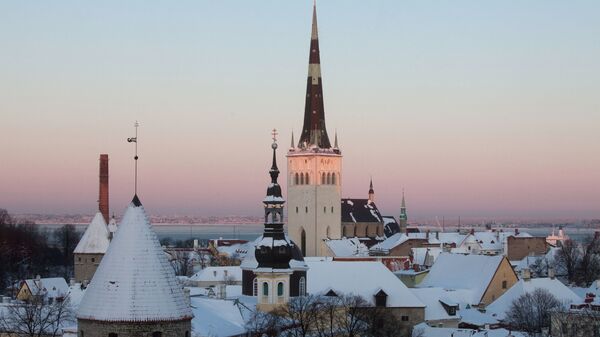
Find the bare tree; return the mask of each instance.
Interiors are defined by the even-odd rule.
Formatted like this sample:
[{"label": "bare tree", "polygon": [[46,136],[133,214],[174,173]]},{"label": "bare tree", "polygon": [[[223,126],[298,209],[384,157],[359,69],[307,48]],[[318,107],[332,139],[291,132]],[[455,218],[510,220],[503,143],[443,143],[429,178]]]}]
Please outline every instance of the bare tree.
[{"label": "bare tree", "polygon": [[563,241],[562,243],[556,257],[556,262],[564,268],[566,272],[568,280],[571,282],[575,282],[578,267],[581,257],[581,251],[579,245],[574,241],[570,239]]},{"label": "bare tree", "polygon": [[506,313],[506,322],[511,328],[525,332],[531,335],[542,332],[542,330],[550,328],[550,316],[552,311],[563,309],[563,304],[553,295],[547,289],[537,288],[532,292],[526,293],[515,299]]},{"label": "bare tree", "polygon": [[20,337],[36,337],[49,336],[54,337],[62,335],[62,328],[67,324],[74,322],[74,315],[68,297],[64,300],[49,302],[44,300],[43,296],[34,296],[31,301],[12,304],[7,306],[0,316],[0,331],[11,333]]},{"label": "bare tree", "polygon": [[600,238],[597,236],[593,236],[584,243],[581,248],[582,254],[578,268],[577,280],[580,284],[587,285],[596,280],[600,275]]},{"label": "bare tree", "polygon": [[282,331],[282,335],[292,337],[305,337],[310,335],[316,328],[316,323],[319,312],[319,303],[318,298],[314,295],[307,295],[305,296],[294,297],[290,299],[288,304],[277,309],[274,314],[281,317],[281,322],[282,322],[290,327]]},{"label": "bare tree", "polygon": [[189,251],[170,250],[171,259],[170,260],[171,264],[174,269],[176,276],[191,276],[193,271],[193,260],[191,256]]},{"label": "bare tree", "polygon": [[252,336],[278,336],[281,329],[282,324],[280,316],[268,313],[257,311],[252,314],[250,319],[246,324],[246,329],[250,332]]}]

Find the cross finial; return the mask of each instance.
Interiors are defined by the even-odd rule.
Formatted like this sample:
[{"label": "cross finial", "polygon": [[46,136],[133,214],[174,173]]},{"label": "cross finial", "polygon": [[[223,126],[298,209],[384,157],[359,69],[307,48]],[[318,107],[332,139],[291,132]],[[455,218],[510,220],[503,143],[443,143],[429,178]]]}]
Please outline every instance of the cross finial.
[{"label": "cross finial", "polygon": [[276,129],[274,128],[271,133],[272,134],[272,138],[275,143],[277,141],[277,137],[278,133]]},{"label": "cross finial", "polygon": [[135,148],[134,163],[135,161],[134,170],[134,194],[137,195],[137,176],[138,176],[137,172],[138,154],[137,148],[138,142],[138,128],[140,125],[139,121],[136,120],[134,124],[135,130],[135,137],[127,138],[127,141],[135,143]]}]

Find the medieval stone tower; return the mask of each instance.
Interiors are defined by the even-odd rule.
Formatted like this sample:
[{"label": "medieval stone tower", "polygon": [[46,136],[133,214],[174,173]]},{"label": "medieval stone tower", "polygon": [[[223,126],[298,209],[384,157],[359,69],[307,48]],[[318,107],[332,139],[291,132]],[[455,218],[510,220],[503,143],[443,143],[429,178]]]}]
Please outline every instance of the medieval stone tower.
[{"label": "medieval stone tower", "polygon": [[294,144],[293,137],[291,147],[287,155],[288,163],[288,232],[293,241],[299,244],[304,256],[319,256],[325,254],[325,244],[323,240],[327,238],[336,239],[341,239],[341,206],[342,156],[337,143],[337,135],[332,148],[326,129],[324,109],[316,10],[313,6],[312,30],[309,57],[309,63],[303,128],[298,144]]}]

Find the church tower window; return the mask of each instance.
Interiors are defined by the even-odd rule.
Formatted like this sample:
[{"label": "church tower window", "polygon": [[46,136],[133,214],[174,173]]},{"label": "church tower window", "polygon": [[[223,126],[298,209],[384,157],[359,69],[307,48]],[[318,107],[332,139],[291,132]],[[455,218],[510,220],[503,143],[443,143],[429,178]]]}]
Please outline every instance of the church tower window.
[{"label": "church tower window", "polygon": [[304,185],[304,174],[302,173],[300,173],[300,185]]},{"label": "church tower window", "polygon": [[282,297],[284,296],[284,284],[281,282],[279,282],[277,286],[277,296]]},{"label": "church tower window", "polygon": [[265,296],[268,296],[269,294],[269,286],[267,282],[263,282],[262,290],[263,294],[261,295]]},{"label": "church tower window", "polygon": [[310,184],[309,175],[308,173],[305,173],[305,181],[308,186]]},{"label": "church tower window", "polygon": [[336,174],[334,173],[332,173],[332,184],[335,185],[336,185]]},{"label": "church tower window", "polygon": [[298,185],[299,183],[299,177],[298,173],[295,173],[295,185]]},{"label": "church tower window", "polygon": [[299,281],[299,292],[300,296],[302,296],[306,295],[306,281],[305,277],[301,277]]}]

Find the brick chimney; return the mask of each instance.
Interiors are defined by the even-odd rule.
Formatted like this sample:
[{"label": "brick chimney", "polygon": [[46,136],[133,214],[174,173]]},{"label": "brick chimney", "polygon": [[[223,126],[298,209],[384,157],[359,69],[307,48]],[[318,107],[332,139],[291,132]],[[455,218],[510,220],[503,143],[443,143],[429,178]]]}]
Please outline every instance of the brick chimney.
[{"label": "brick chimney", "polygon": [[109,173],[108,158],[108,154],[100,154],[99,177],[99,197],[98,201],[99,203],[99,210],[102,214],[107,224],[110,220],[109,215]]}]

